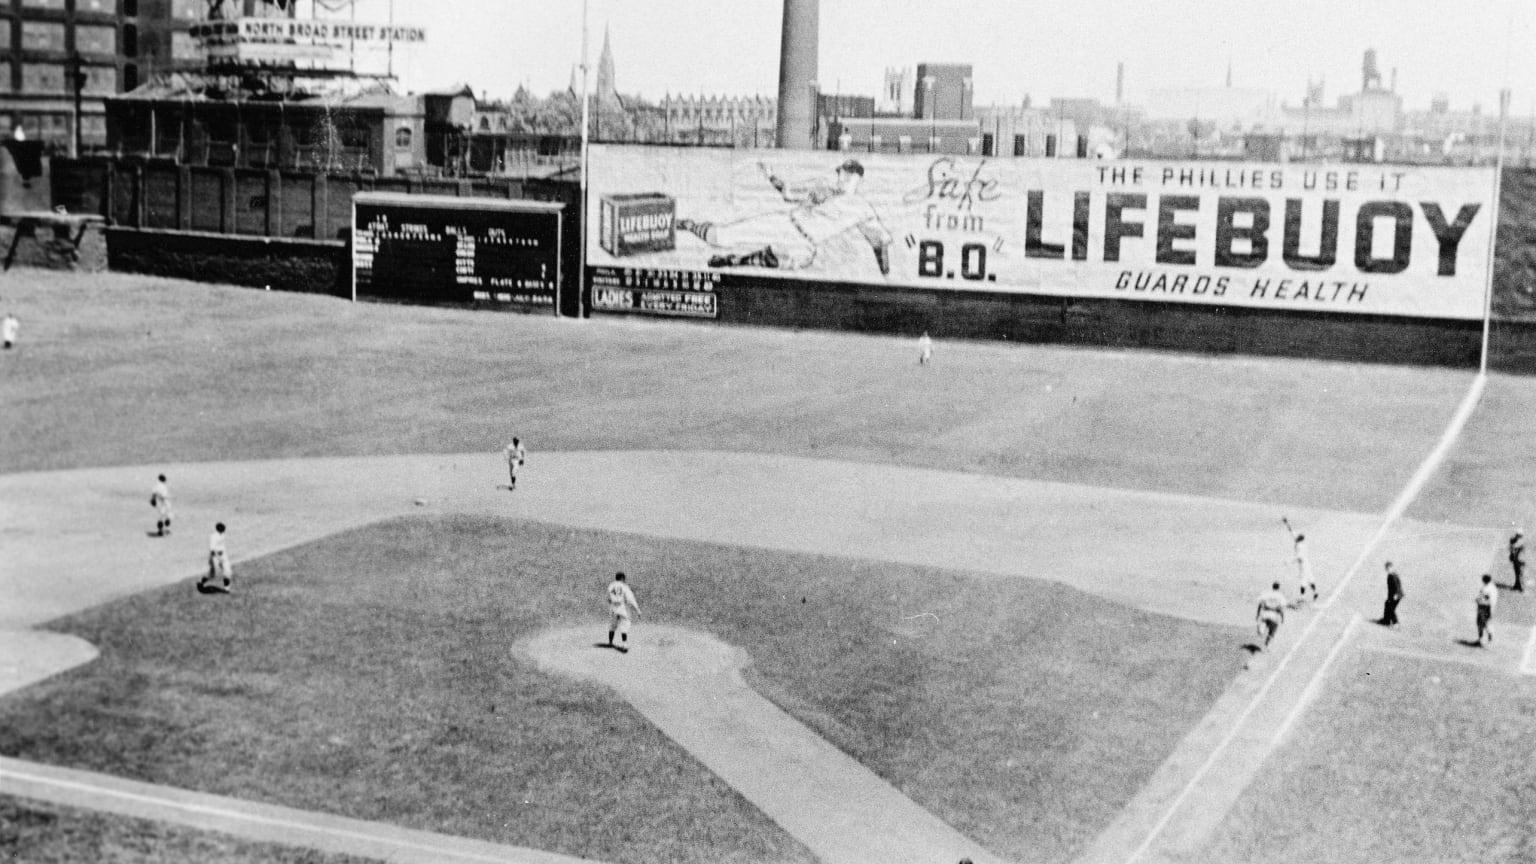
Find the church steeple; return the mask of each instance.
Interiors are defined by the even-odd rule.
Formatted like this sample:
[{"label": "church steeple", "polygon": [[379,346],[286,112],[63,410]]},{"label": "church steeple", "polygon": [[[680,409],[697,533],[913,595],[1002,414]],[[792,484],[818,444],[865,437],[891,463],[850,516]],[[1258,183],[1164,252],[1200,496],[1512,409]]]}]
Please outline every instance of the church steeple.
[{"label": "church steeple", "polygon": [[619,100],[616,87],[614,63],[608,27],[605,23],[604,41],[598,68],[596,87],[596,98],[599,104],[617,104]]},{"label": "church steeple", "polygon": [[598,105],[616,105],[619,100],[619,89],[613,79],[613,46],[608,38],[608,25],[603,25],[602,30],[602,56],[598,61]]}]

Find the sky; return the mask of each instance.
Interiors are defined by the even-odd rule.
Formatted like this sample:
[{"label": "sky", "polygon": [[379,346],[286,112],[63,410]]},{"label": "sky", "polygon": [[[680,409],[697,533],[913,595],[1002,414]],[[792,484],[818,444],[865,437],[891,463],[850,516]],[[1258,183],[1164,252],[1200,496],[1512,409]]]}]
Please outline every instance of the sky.
[{"label": "sky", "polygon": [[[1446,94],[1453,109],[1496,113],[1500,88],[1512,90],[1512,114],[1536,114],[1536,0],[1121,0],[954,0],[820,0],[819,77],[822,91],[875,95],[885,69],[931,62],[971,63],[977,105],[1018,103],[1027,94],[1040,106],[1053,97],[1090,97],[1113,103],[1117,61],[1125,64],[1125,99],[1135,104],[1151,89],[1225,86],[1229,63],[1233,87],[1267,89],[1286,103],[1299,105],[1308,80],[1324,80],[1326,105],[1360,88],[1363,53],[1374,47],[1384,86],[1397,71],[1397,90],[1408,110],[1426,110],[1435,94]],[[606,29],[612,43],[618,91],[657,100],[665,94],[776,95],[783,0],[586,0],[592,85]],[[494,98],[509,96],[521,83],[540,96],[567,86],[582,58],[582,0],[357,0],[357,20],[389,20],[426,27],[426,44],[396,50],[393,72],[407,91],[430,90],[464,82]]]}]

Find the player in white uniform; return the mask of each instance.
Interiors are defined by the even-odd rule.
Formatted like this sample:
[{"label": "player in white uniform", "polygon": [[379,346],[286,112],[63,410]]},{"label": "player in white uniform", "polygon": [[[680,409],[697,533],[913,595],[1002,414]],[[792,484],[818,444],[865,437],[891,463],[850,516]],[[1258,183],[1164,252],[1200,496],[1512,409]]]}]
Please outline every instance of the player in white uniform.
[{"label": "player in white uniform", "polygon": [[929,334],[925,330],[918,340],[919,352],[919,361],[920,365],[927,365],[931,360],[932,356],[933,342]]},{"label": "player in white uniform", "polygon": [[[635,613],[639,613],[639,606],[634,594],[626,582],[626,575],[619,571],[606,590],[606,597],[611,613],[611,621],[608,636],[608,645],[616,648],[621,652],[628,652],[627,642],[631,619],[631,607]],[[614,646],[614,634],[619,633],[620,645]]]},{"label": "player in white uniform", "polygon": [[509,490],[515,490],[518,471],[525,461],[526,452],[518,437],[514,437],[511,443],[504,448],[504,456],[508,466],[509,474]]},{"label": "player in white uniform", "polygon": [[708,259],[711,267],[751,266],[796,270],[811,267],[823,245],[848,232],[858,231],[873,250],[881,275],[889,275],[891,235],[872,206],[859,193],[865,170],[859,162],[851,158],[835,169],[835,184],[817,180],[795,185],[787,184],[762,162],[758,166],[786,202],[796,205],[789,211],[760,214],[725,224],[678,219],[675,227],[692,233],[710,245],[725,251]]},{"label": "player in white uniform", "polygon": [[172,515],[170,499],[166,475],[160,474],[150,497],[150,502],[157,512],[157,529],[156,536],[165,536],[170,534]]},{"label": "player in white uniform", "polygon": [[1308,550],[1306,535],[1297,532],[1294,536],[1294,553],[1299,582],[1298,593],[1298,602],[1307,601],[1310,590],[1310,599],[1315,603],[1318,599],[1317,588]]},{"label": "player in white uniform", "polygon": [[4,349],[10,349],[18,339],[19,321],[13,314],[8,312],[0,324],[0,338],[3,338],[3,345]]},{"label": "player in white uniform", "polygon": [[1490,574],[1484,574],[1481,578],[1481,585],[1475,599],[1476,607],[1476,620],[1478,631],[1478,646],[1493,642],[1493,635],[1491,623],[1492,616],[1498,599],[1498,590]]},{"label": "player in white uniform", "polygon": [[200,586],[206,590],[227,592],[231,591],[232,567],[230,563],[225,542],[225,534],[226,526],[221,522],[216,524],[214,532],[209,536],[209,572]]},{"label": "player in white uniform", "polygon": [[1264,592],[1258,599],[1256,614],[1257,627],[1264,638],[1264,648],[1268,647],[1284,618],[1284,610],[1287,604],[1285,596],[1281,591],[1279,582],[1275,582],[1269,591]]}]

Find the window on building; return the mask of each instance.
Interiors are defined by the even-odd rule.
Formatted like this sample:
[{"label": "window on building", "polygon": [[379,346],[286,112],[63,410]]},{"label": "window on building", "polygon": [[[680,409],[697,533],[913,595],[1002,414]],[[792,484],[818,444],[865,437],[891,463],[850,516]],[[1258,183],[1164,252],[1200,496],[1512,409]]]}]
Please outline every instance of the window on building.
[{"label": "window on building", "polygon": [[107,143],[107,125],[105,115],[86,115],[81,120],[82,145],[89,147],[104,147]]},{"label": "window on building", "polygon": [[27,21],[22,24],[22,50],[40,52],[65,52],[65,25],[61,23],[34,21]]},{"label": "window on building", "polygon": [[118,11],[118,0],[75,0],[75,7],[77,12],[89,12],[115,15]]},{"label": "window on building", "polygon": [[412,148],[413,134],[412,129],[407,126],[400,126],[395,133],[395,148],[401,150],[408,150]]},{"label": "window on building", "polygon": [[1027,137],[1024,135],[1017,134],[1013,136],[1013,156],[1024,156],[1028,155]]},{"label": "window on building", "polygon": [[134,58],[138,56],[138,30],[136,26],[130,23],[124,25],[122,35],[122,52],[124,57],[130,58]]},{"label": "window on building", "polygon": [[66,7],[65,0],[21,0],[21,5],[23,8],[36,9],[46,9],[63,11]]},{"label": "window on building", "polygon": [[201,20],[206,6],[206,0],[171,0],[171,17],[180,20]]},{"label": "window on building", "polygon": [[29,63],[22,66],[22,91],[28,93],[37,93],[56,94],[67,93],[65,67],[61,64],[47,64]]},{"label": "window on building", "polygon": [[0,63],[0,93],[8,93],[13,92],[12,69],[10,62]]},{"label": "window on building", "polygon": [[173,62],[180,61],[194,61],[202,59],[202,53],[198,44],[188,32],[182,31],[176,31],[171,34],[171,58]]},{"label": "window on building", "polygon": [[85,76],[83,92],[92,95],[110,95],[118,92],[118,74],[115,67],[87,66],[82,68]]},{"label": "window on building", "polygon": [[76,50],[84,54],[116,55],[117,51],[116,28],[108,26],[80,25],[75,28]]},{"label": "window on building", "polygon": [[0,19],[0,49],[9,52],[12,46],[12,23],[10,19]]}]

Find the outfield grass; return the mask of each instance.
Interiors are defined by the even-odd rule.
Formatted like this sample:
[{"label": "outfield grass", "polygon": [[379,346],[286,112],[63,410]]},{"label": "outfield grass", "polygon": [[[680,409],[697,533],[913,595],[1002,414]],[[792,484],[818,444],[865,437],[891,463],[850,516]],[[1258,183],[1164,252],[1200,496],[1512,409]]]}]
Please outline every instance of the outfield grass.
[{"label": "outfield grass", "polygon": [[1363,651],[1342,660],[1319,699],[1301,719],[1283,751],[1272,755],[1261,778],[1245,792],[1212,843],[1190,864],[1293,864],[1297,862],[1420,862],[1442,864],[1536,861],[1536,831],[1530,824],[1536,809],[1536,762],[1531,757],[1531,736],[1536,727],[1536,680],[1472,666]]},{"label": "outfield grass", "polygon": [[584,531],[484,518],[446,517],[396,520],[242,564],[240,594],[208,599],[182,584],[54,623],[102,648],[102,659],[0,703],[0,753],[149,781],[613,861],[810,861],[811,855],[606,689],[547,676],[512,650],[513,642],[546,626],[587,621],[597,642],[604,635],[603,586],[618,565],[630,573],[646,612],[635,639],[652,620],[704,629],[750,651],[753,686],[934,813],[998,853],[1019,861],[1063,861],[1103,827],[1221,692],[1239,664],[1240,632],[1133,611],[1052,583]]},{"label": "outfield grass", "polygon": [[7,274],[4,302],[23,318],[20,349],[6,357],[0,387],[9,423],[0,424],[0,471],[294,456],[497,451],[514,434],[538,451],[594,449],[709,449],[827,457],[1355,511],[1383,510],[1433,444],[1470,380],[1465,372],[1035,347],[993,342],[939,342],[932,367],[917,366],[915,339],[608,319],[584,321],[387,305],[169,281],[122,274],[77,275],[25,270]]},{"label": "outfield grass", "polygon": [[84,810],[17,798],[0,797],[0,860],[33,864],[79,864],[83,862],[113,862],[117,864],[291,864],[367,864],[373,860],[272,844],[246,841],[216,833],[163,824],[155,821]]}]

